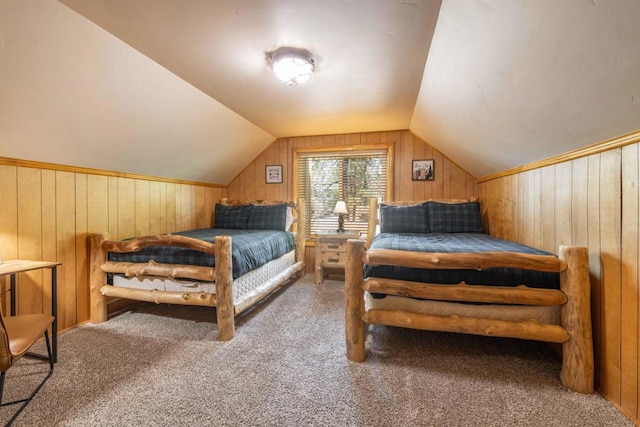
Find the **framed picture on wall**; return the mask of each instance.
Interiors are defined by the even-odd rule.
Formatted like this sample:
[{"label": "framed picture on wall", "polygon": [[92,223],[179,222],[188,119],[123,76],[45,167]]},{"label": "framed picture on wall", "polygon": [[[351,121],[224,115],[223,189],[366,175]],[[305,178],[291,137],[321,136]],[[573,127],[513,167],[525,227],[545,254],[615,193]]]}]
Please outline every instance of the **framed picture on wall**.
[{"label": "framed picture on wall", "polygon": [[434,159],[426,159],[424,160],[413,160],[412,167],[412,181],[433,181],[435,176],[434,171]]},{"label": "framed picture on wall", "polygon": [[276,183],[283,183],[282,172],[282,165],[266,165],[266,182],[267,184],[271,183],[275,184]]}]

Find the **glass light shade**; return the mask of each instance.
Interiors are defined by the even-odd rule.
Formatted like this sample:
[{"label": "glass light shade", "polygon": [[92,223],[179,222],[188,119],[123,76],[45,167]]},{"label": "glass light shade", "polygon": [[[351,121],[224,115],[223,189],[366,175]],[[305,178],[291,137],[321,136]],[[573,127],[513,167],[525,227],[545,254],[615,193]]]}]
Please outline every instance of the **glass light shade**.
[{"label": "glass light shade", "polygon": [[338,201],[335,207],[333,212],[336,213],[340,214],[344,214],[348,213],[347,206],[346,208],[346,203],[343,201]]},{"label": "glass light shade", "polygon": [[273,61],[273,72],[282,82],[288,85],[296,85],[310,80],[315,69],[315,67],[312,59],[305,58],[294,54],[287,54],[276,57]]}]

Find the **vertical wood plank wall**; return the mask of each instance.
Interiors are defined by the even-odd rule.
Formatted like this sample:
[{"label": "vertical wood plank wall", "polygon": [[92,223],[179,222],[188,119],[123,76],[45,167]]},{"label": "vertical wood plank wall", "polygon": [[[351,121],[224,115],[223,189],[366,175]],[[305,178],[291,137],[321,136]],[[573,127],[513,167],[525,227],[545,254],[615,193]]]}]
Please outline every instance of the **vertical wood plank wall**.
[{"label": "vertical wood plank wall", "polygon": [[[475,179],[437,150],[407,130],[393,131],[282,138],[275,141],[241,172],[228,186],[228,198],[249,198],[269,200],[293,200],[293,148],[323,148],[394,143],[393,188],[392,200],[425,200],[431,198],[462,198],[477,197],[477,184]],[[412,160],[434,159],[435,177],[434,181],[411,181]],[[283,184],[265,184],[265,165],[283,165]],[[314,248],[309,246],[306,250],[306,272],[312,272],[314,267]]]},{"label": "vertical wood plank wall", "polygon": [[[63,170],[54,170],[0,164],[0,181],[3,191],[0,200],[0,256],[4,259],[26,259],[56,261],[64,263],[58,270],[58,302],[59,328],[63,330],[89,320],[89,296],[86,236],[92,232],[109,232],[109,238],[120,239],[138,235],[164,233],[211,225],[213,207],[219,199],[226,196],[226,188],[113,176],[87,174]],[[17,292],[18,312],[22,314],[50,311],[50,273],[46,270],[19,274]],[[9,279],[5,277],[0,282],[3,291],[9,288]],[[8,310],[8,298],[4,298],[3,310]]]},{"label": "vertical wood plank wall", "polygon": [[499,237],[535,246],[556,253],[559,245],[570,244],[588,246],[590,257],[594,343],[596,362],[596,387],[636,422],[640,419],[640,392],[638,347],[640,338],[639,295],[640,229],[639,189],[640,151],[637,143],[584,157],[479,183],[479,198],[488,217],[491,233]]}]

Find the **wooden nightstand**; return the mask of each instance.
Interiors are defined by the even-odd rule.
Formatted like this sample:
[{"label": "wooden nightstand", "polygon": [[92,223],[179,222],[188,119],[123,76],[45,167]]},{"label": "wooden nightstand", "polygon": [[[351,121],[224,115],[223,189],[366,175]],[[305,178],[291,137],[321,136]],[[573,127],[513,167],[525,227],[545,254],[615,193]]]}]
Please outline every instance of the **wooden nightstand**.
[{"label": "wooden nightstand", "polygon": [[323,284],[325,269],[330,268],[341,269],[345,269],[346,255],[346,244],[348,239],[358,239],[361,232],[348,230],[342,233],[333,232],[327,233],[317,233],[315,241],[315,280],[316,284]]}]

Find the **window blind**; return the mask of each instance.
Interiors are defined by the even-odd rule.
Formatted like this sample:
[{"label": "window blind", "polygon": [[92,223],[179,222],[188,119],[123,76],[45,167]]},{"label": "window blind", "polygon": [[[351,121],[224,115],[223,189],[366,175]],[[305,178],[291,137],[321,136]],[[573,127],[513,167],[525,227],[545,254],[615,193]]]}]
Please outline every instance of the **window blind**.
[{"label": "window blind", "polygon": [[296,179],[297,197],[305,199],[307,237],[313,237],[318,231],[336,231],[338,224],[338,215],[333,212],[338,200],[345,201],[349,213],[344,216],[344,229],[349,230],[358,230],[363,232],[367,231],[369,199],[373,197],[386,200],[386,194],[388,175],[388,149],[375,149],[358,151],[350,150],[326,152],[297,152],[297,164]]}]

